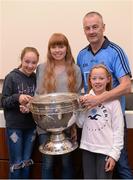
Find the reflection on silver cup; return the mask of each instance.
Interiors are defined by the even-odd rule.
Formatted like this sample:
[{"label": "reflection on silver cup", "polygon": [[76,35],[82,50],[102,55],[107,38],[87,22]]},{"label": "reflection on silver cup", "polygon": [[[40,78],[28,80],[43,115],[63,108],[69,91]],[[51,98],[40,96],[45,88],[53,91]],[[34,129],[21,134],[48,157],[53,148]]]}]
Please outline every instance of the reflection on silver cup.
[{"label": "reflection on silver cup", "polygon": [[64,154],[72,151],[78,147],[78,146],[77,142],[71,142],[73,141],[69,138],[65,136],[64,131],[70,127],[75,123],[76,119],[75,117],[80,107],[78,100],[78,95],[74,93],[49,93],[51,94],[42,95],[38,95],[34,96],[32,101],[30,105],[30,108],[33,115],[33,117],[38,126],[42,129],[46,131],[51,133],[50,138],[50,142],[49,140],[46,144],[42,144],[39,148],[40,151],[45,154],[55,155],[60,154]]}]

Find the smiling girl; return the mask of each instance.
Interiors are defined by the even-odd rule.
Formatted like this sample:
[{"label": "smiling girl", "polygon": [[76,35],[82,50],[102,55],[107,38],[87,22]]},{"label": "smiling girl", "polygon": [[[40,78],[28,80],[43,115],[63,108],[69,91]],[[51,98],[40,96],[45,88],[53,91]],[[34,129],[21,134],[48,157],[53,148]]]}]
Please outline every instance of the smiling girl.
[{"label": "smiling girl", "polygon": [[[86,110],[80,113],[78,117],[77,125],[82,128],[82,135],[80,145],[81,150],[82,148],[83,156],[83,173],[85,179],[111,179],[114,167],[120,156],[121,150],[123,147],[123,141],[124,125],[123,116],[119,100],[112,100],[114,101],[109,101],[101,104],[91,109]],[[105,92],[111,90],[112,80],[111,75],[105,65],[100,64],[93,67],[90,72],[89,76],[88,83],[90,89],[89,95],[95,96]],[[83,95],[80,99],[81,105],[84,97]]]},{"label": "smiling girl", "polygon": [[[58,92],[71,92],[80,93],[82,80],[80,69],[74,62],[74,60],[68,40],[64,34],[59,33],[55,33],[50,37],[48,45],[47,59],[46,63],[40,64],[37,69],[37,88],[36,93],[39,94],[44,94]],[[72,164],[72,160],[71,153],[66,153],[68,154],[58,155],[61,159],[62,170],[60,174],[62,179],[70,179],[74,178],[74,168]],[[54,163],[55,155],[43,155],[42,160],[42,179],[54,179],[54,166],[56,166]],[[38,132],[39,136],[40,144],[45,143],[48,139],[48,133],[38,128]]]},{"label": "smiling girl", "polygon": [[35,139],[36,131],[36,125],[30,112],[24,113],[23,114],[20,110],[20,106],[22,105],[26,105],[32,97],[34,95],[36,84],[36,77],[34,72],[37,66],[37,65],[39,58],[39,54],[36,48],[32,47],[26,47],[22,50],[20,60],[21,58],[21,63],[19,67],[11,71],[5,78],[3,86],[2,95],[2,106],[4,110],[4,114],[6,122],[6,127],[7,139],[9,151],[9,156],[10,168],[9,179],[29,179],[30,167],[33,163],[33,161],[31,158],[32,151]]}]

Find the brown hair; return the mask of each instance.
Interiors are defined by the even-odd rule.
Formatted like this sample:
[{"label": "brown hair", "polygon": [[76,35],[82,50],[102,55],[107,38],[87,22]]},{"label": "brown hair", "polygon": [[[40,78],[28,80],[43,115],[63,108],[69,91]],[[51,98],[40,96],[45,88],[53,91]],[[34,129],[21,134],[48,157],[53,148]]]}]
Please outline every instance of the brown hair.
[{"label": "brown hair", "polygon": [[89,75],[88,80],[89,89],[92,89],[91,81],[90,80],[92,72],[94,69],[103,68],[106,72],[107,77],[110,77],[110,81],[108,84],[107,82],[106,89],[108,91],[112,89],[112,75],[111,74],[105,65],[101,64],[99,64],[94,66],[93,67],[90,71]]},{"label": "brown hair", "polygon": [[[37,56],[37,60],[39,60],[39,53],[37,49],[33,47],[25,47],[22,51],[20,57],[21,61],[22,60],[26,53],[29,52],[34,52]],[[19,66],[20,69],[21,65],[21,63]]]},{"label": "brown hair", "polygon": [[50,38],[48,44],[47,56],[47,60],[45,70],[43,85],[43,90],[42,88],[41,93],[49,93],[55,91],[56,91],[56,81],[54,71],[55,65],[55,61],[51,54],[50,49],[53,46],[58,45],[62,45],[66,46],[66,50],[65,63],[66,70],[68,78],[68,88],[70,92],[75,92],[76,90],[76,73],[74,67],[74,59],[71,50],[68,40],[64,34],[58,33],[54,33]]}]

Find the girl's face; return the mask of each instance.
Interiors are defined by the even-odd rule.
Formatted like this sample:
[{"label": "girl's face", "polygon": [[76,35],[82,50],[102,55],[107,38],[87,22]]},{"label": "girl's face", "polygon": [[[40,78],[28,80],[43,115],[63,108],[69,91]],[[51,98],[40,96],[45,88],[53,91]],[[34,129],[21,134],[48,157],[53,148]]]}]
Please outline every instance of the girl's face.
[{"label": "girl's face", "polygon": [[38,61],[38,57],[37,57],[36,53],[35,53],[31,51],[32,52],[28,51],[30,52],[26,52],[22,60],[21,61],[21,66],[22,64],[21,68],[22,72],[27,75],[29,76],[30,75],[34,72],[37,66]]},{"label": "girl's face", "polygon": [[50,47],[50,51],[52,56],[56,61],[65,60],[66,52],[67,49],[65,45],[55,45]]},{"label": "girl's face", "polygon": [[94,68],[91,73],[90,80],[92,87],[96,95],[103,93],[105,90],[106,92],[106,87],[107,85],[110,81],[110,77],[107,76],[107,73],[105,69],[98,67],[100,68]]}]

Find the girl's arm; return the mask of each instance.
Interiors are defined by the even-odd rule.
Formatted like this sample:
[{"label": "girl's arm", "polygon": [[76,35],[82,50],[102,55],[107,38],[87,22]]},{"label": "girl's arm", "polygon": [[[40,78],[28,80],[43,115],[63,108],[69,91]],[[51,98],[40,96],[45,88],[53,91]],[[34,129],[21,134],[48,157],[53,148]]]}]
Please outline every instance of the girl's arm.
[{"label": "girl's arm", "polygon": [[111,111],[113,112],[111,112],[112,114],[111,125],[113,132],[113,146],[111,152],[110,151],[109,156],[116,160],[117,162],[120,156],[121,150],[123,148],[124,142],[124,119],[119,100],[116,100],[112,102],[112,106]]}]

